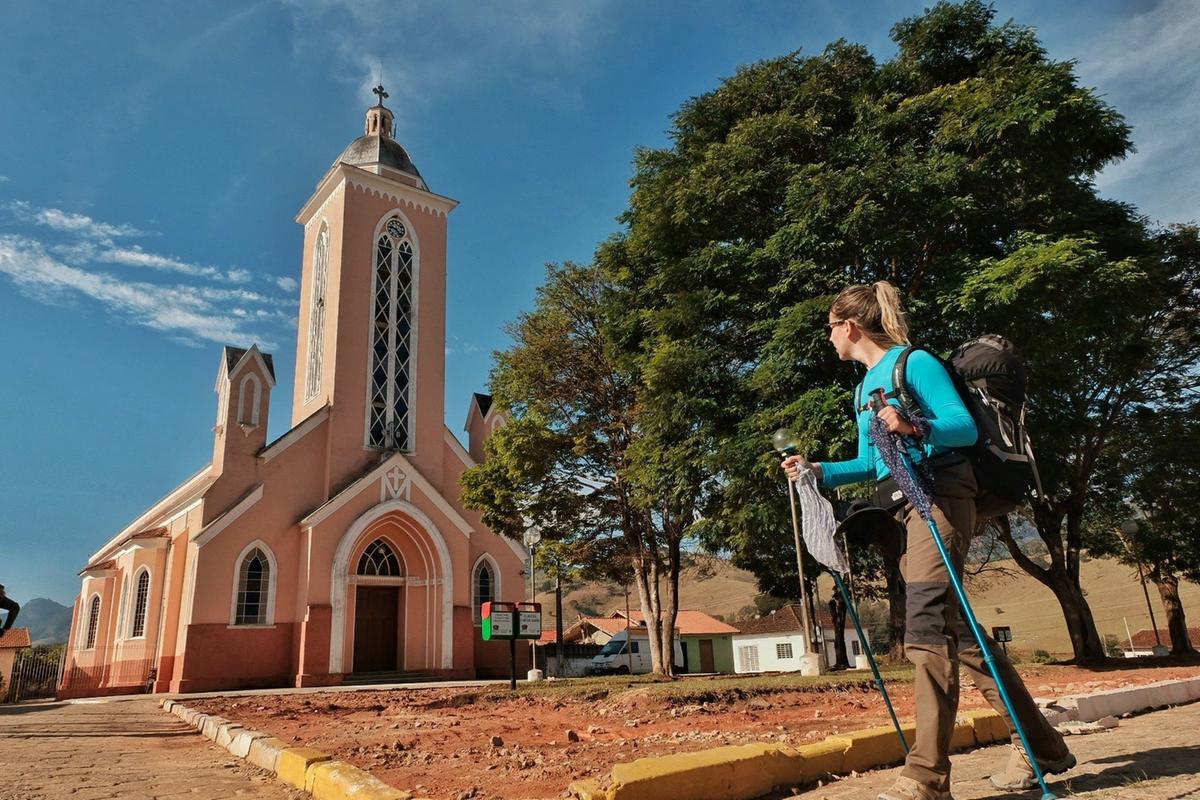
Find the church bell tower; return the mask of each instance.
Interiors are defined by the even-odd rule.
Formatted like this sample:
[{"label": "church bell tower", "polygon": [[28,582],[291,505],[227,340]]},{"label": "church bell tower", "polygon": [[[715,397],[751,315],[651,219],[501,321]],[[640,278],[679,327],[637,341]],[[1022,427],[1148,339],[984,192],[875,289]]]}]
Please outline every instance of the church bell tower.
[{"label": "church bell tower", "polygon": [[295,427],[328,407],[331,429],[331,456],[351,470],[385,452],[402,452],[421,462],[423,451],[441,451],[443,425],[447,216],[458,203],[431,192],[406,150],[395,138],[395,116],[383,103],[388,96],[381,86],[374,88],[379,102],[367,110],[363,135],[351,142],[333,163],[296,219],[305,227],[292,422]]}]

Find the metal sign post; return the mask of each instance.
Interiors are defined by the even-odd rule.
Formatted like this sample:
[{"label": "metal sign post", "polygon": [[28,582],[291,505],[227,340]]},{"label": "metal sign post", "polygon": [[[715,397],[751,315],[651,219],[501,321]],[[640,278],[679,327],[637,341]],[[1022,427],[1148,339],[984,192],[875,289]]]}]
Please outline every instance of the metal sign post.
[{"label": "metal sign post", "polygon": [[519,602],[515,603],[497,602],[484,602],[481,607],[482,637],[484,641],[501,640],[508,640],[510,644],[510,689],[516,691],[516,643],[517,639],[538,640],[542,633],[541,605],[537,603]]}]

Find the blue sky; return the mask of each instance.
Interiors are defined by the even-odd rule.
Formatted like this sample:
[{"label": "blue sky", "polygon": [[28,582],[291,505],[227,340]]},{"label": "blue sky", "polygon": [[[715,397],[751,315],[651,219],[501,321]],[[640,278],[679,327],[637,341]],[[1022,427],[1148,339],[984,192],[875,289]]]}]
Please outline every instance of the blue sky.
[{"label": "blue sky", "polygon": [[[462,202],[451,217],[446,421],[460,431],[471,391],[484,389],[493,350],[506,346],[502,326],[529,306],[547,261],[587,260],[625,205],[634,147],[664,145],[669,113],[745,63],[799,49],[812,53],[838,37],[864,43],[881,59],[891,56],[888,28],[926,3],[902,0],[843,2],[420,2],[416,0],[290,0],[285,2],[108,4],[4,0],[0,30],[0,334],[6,358],[0,402],[0,581],[19,602],[43,595],[68,604],[78,589],[76,573],[107,538],[210,459],[214,380],[221,345],[257,343],[275,354],[280,378],[269,428],[272,438],[287,430],[302,232],[292,219],[332,161],[360,131],[376,72],[381,71],[402,140],[433,190]],[[1129,118],[1139,153],[1099,176],[1101,192],[1130,202],[1165,223],[1200,218],[1200,149],[1190,146],[1200,122],[1200,14],[1193,0],[998,1],[998,16],[1036,26],[1054,58],[1077,59],[1079,74]]]}]

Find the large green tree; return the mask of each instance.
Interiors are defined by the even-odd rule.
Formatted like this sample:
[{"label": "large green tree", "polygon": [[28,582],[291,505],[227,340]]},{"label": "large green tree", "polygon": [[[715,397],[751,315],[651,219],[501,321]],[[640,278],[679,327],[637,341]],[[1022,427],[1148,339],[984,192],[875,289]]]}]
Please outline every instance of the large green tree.
[{"label": "large green tree", "polygon": [[[638,375],[615,354],[608,322],[620,302],[607,275],[593,266],[566,265],[548,268],[546,282],[539,288],[534,311],[522,315],[510,328],[513,345],[497,355],[490,383],[494,400],[510,419],[486,441],[486,460],[463,475],[464,503],[483,512],[484,522],[501,534],[519,539],[528,527],[537,527],[553,546],[558,567],[635,585],[646,621],[654,670],[665,675],[673,674],[674,621],[677,612],[681,546],[693,516],[691,505],[678,502],[666,485],[662,494],[649,492],[651,467],[643,466],[639,475],[630,465],[647,425],[656,430],[660,419],[643,420]],[[653,462],[643,449],[642,462]]]},{"label": "large green tree", "polygon": [[[1096,327],[1090,314],[1113,307],[1114,296],[1151,286],[1154,248],[1132,208],[1097,198],[1091,176],[1129,151],[1129,130],[1118,113],[1077,82],[1071,62],[1051,60],[1029,27],[995,23],[992,7],[970,0],[941,4],[892,28],[897,56],[880,64],[862,47],[838,41],[816,56],[788,55],[744,67],[713,91],[687,101],[673,118],[671,147],[637,152],[626,231],[599,251],[598,262],[626,292],[629,312],[619,341],[647,383],[643,412],[665,421],[652,449],[657,481],[681,465],[700,471],[679,479],[704,518],[699,530],[707,546],[730,551],[736,563],[754,570],[765,588],[785,586],[790,579],[787,505],[776,459],[766,451],[766,435],[784,423],[799,432],[811,458],[846,457],[852,444],[848,393],[857,371],[836,361],[821,329],[832,295],[847,283],[888,279],[902,287],[921,343],[940,349],[987,329],[1007,335],[1028,352],[1034,378],[1033,415],[1054,421],[1038,425],[1041,461],[1071,470],[1096,431],[1060,439],[1053,431],[1062,410],[1086,404],[1103,377],[1082,375],[1092,358],[1060,368],[1086,348],[1073,346],[1060,358],[1049,344],[1078,324]],[[1050,551],[1064,554],[1047,583],[1063,606],[1078,659],[1104,656],[1077,575],[1082,532],[1076,516],[1088,497],[1091,472],[1048,469],[1049,494],[1034,516]],[[1122,381],[1148,366],[1120,344],[1081,338],[1103,362],[1123,359]],[[1072,422],[1098,429],[1102,418],[1072,412]]]}]

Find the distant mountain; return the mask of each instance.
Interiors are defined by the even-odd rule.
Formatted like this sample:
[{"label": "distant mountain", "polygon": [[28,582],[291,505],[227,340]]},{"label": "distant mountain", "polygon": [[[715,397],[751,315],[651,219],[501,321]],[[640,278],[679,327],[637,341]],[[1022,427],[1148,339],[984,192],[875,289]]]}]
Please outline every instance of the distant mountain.
[{"label": "distant mountain", "polygon": [[72,616],[72,608],[45,598],[35,598],[22,604],[16,624],[30,629],[31,638],[35,644],[45,644],[64,643],[68,640]]}]

